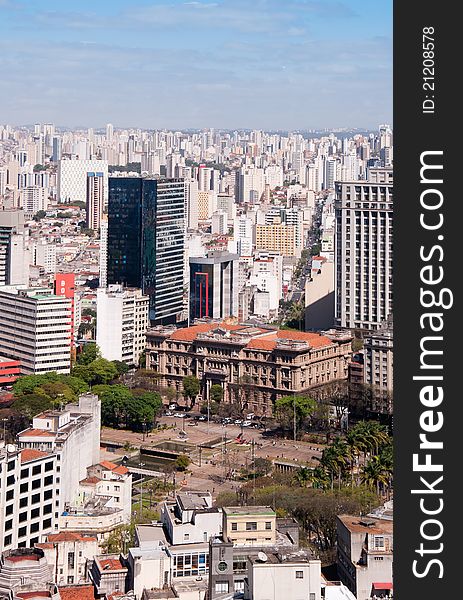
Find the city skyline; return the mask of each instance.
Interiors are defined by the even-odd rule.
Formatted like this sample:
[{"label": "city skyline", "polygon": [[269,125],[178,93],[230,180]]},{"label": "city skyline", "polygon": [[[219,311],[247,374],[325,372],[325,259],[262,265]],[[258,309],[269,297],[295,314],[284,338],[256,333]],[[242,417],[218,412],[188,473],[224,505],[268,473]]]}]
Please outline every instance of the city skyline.
[{"label": "city skyline", "polygon": [[110,15],[106,3],[92,4],[86,0],[64,12],[54,0],[48,0],[38,5],[33,2],[0,2],[1,59],[5,75],[4,84],[9,93],[2,96],[0,107],[3,122],[14,124],[52,121],[68,127],[82,126],[97,127],[106,122],[117,123],[117,127],[176,128],[280,129],[369,128],[392,120],[392,90],[391,7],[388,2],[376,6],[361,0],[342,2],[288,2],[283,12],[274,0],[265,0],[244,6],[242,2],[175,2],[160,4],[141,0],[135,3],[112,2]]}]

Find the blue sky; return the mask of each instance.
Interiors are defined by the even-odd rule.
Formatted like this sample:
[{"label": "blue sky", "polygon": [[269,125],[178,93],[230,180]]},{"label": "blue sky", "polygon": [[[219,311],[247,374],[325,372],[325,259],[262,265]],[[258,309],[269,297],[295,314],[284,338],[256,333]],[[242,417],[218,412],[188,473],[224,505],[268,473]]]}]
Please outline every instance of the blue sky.
[{"label": "blue sky", "polygon": [[296,129],[351,127],[371,128],[392,120],[392,0],[92,0],[0,0],[0,123],[21,124],[50,121],[58,125],[100,127],[111,121],[116,127],[175,128],[231,128]]}]

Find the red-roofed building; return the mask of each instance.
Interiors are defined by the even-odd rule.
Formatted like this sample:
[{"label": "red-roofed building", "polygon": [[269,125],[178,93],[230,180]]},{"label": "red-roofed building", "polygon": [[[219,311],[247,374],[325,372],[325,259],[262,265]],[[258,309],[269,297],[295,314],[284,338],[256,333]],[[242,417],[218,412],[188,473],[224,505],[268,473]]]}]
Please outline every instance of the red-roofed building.
[{"label": "red-roofed building", "polygon": [[93,585],[89,584],[83,584],[81,585],[73,585],[59,586],[59,592],[62,600],[94,600],[95,596],[94,593],[94,589]]},{"label": "red-roofed building", "polygon": [[121,591],[125,591],[126,581],[128,574],[128,568],[119,555],[114,554],[112,555],[103,555],[95,556],[89,576],[93,583],[98,595],[107,594],[113,594]]},{"label": "red-roofed building", "polygon": [[218,383],[224,390],[224,402],[242,402],[242,383],[249,384],[243,409],[262,415],[271,416],[274,402],[277,398],[294,393],[304,393],[312,388],[335,380],[346,379],[348,366],[351,355],[351,337],[346,335],[311,333],[210,321],[206,321],[187,328],[158,327],[150,329],[147,334],[147,368],[155,370],[161,375],[159,384],[175,388],[181,394],[183,376],[192,375],[200,379],[202,399],[206,400],[211,386]]},{"label": "red-roofed building", "polygon": [[20,361],[8,359],[0,356],[0,386],[10,386],[16,381],[20,374]]}]

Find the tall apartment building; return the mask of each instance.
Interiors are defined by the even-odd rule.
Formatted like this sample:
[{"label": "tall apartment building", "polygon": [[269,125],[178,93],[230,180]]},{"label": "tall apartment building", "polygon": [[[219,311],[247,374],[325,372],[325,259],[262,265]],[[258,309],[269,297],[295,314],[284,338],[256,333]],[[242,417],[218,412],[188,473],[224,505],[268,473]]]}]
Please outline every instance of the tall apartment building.
[{"label": "tall apartment building", "polygon": [[58,510],[56,506],[58,482],[59,476],[57,472],[57,458],[55,454],[34,449],[21,449],[12,444],[0,446],[0,547],[2,551],[20,547],[30,547],[41,540],[43,536],[54,532],[58,521]]},{"label": "tall apartment building", "polygon": [[110,360],[118,360],[130,365],[138,365],[140,355],[146,346],[146,332],[148,325],[148,319],[149,297],[143,295],[140,289],[124,288],[120,285],[114,284],[106,288],[97,288],[97,322],[96,341],[103,358]]},{"label": "tall apartment building", "polygon": [[13,286],[8,286],[0,290],[0,355],[21,361],[21,374],[36,374],[54,371],[61,373],[69,373],[72,329],[71,300],[61,296],[55,296],[50,288],[19,289]]},{"label": "tall apartment building", "polygon": [[270,250],[278,252],[285,256],[297,256],[298,252],[296,241],[296,230],[293,225],[277,224],[270,225],[256,225],[256,249]]},{"label": "tall apartment building", "polygon": [[238,256],[227,252],[210,252],[204,257],[190,257],[189,261],[190,267],[190,320],[206,317],[219,319],[238,315]]},{"label": "tall apartment building", "polygon": [[335,310],[336,324],[341,327],[365,329],[377,329],[392,311],[392,245],[393,223],[393,185],[389,183],[358,182],[336,183],[335,215],[336,219],[335,248],[336,301]]},{"label": "tall apartment building", "polygon": [[71,303],[71,348],[75,348],[75,342],[77,335],[80,319],[80,315],[77,314],[76,305],[75,282],[75,273],[55,273],[54,280],[54,295],[66,297]]},{"label": "tall apartment building", "polygon": [[86,227],[93,230],[99,230],[104,208],[105,190],[105,178],[103,172],[87,172],[87,179],[86,210]]},{"label": "tall apartment building", "polygon": [[[181,329],[158,327],[147,330],[147,367],[160,373],[160,384],[181,391],[183,376],[193,375],[200,379],[203,399],[207,399],[212,384],[222,385],[224,392],[224,401],[229,403],[240,402],[244,408],[261,415],[271,416],[276,398],[296,393],[303,393],[318,385],[339,379],[345,379],[351,354],[351,336],[343,332],[320,334],[241,325],[231,325],[225,322],[208,322]],[[252,382],[244,395],[242,382],[243,378]]]},{"label": "tall apartment building", "polygon": [[11,285],[27,285],[29,277],[29,254],[26,248],[26,232],[24,226],[24,214],[23,210],[11,209],[7,209],[0,207],[0,286]]},{"label": "tall apartment building", "polygon": [[265,188],[265,181],[264,170],[260,168],[252,166],[243,166],[238,173],[238,187],[237,185],[238,196],[237,201],[240,203],[245,203],[257,204],[260,200]]},{"label": "tall apartment building", "polygon": [[53,273],[56,271],[57,261],[57,244],[48,243],[44,240],[40,240],[33,243],[32,248],[32,264],[43,267],[45,274]]},{"label": "tall apartment building", "polygon": [[164,179],[125,177],[109,179],[108,236],[108,262],[107,275],[109,284],[119,283],[128,287],[141,288],[143,293],[150,297],[149,318],[152,323],[175,323],[183,307],[183,283],[185,223],[185,187],[182,179]]},{"label": "tall apartment building", "polygon": [[69,201],[78,201],[86,203],[87,199],[88,173],[103,173],[103,190],[104,204],[106,207],[108,200],[108,190],[107,186],[108,170],[108,162],[103,160],[71,159],[61,159],[58,164],[57,185],[57,194],[58,200],[62,202]]}]

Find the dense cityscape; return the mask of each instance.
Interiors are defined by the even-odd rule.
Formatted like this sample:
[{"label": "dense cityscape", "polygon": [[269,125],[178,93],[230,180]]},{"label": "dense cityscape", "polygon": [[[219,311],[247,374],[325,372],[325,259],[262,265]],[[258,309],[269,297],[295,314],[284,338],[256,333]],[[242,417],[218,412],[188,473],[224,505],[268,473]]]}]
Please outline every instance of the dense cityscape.
[{"label": "dense cityscape", "polygon": [[392,438],[393,336],[392,329],[393,131],[385,123],[372,130],[348,129],[295,131],[124,129],[109,123],[101,129],[73,129],[38,123],[22,126],[0,125],[0,410],[3,428],[0,458],[0,597],[12,600],[120,600],[232,600],[364,600],[393,597],[393,480]]}]

